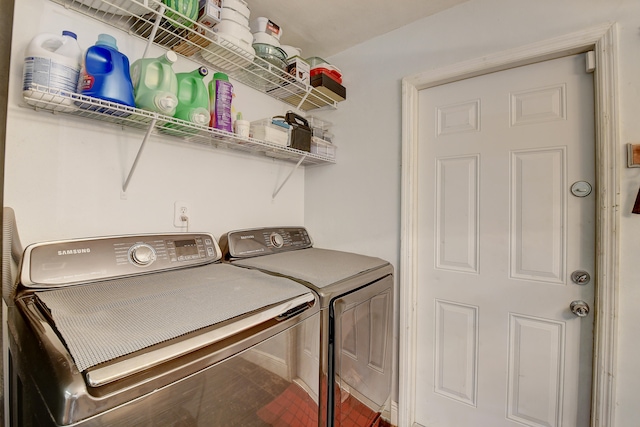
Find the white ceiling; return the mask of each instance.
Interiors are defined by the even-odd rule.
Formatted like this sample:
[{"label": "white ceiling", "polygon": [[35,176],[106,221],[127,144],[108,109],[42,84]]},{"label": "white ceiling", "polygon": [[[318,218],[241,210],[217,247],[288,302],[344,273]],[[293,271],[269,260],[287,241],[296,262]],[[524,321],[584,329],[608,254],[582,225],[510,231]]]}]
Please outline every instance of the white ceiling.
[{"label": "white ceiling", "polygon": [[265,16],[282,28],[281,44],[291,45],[302,49],[302,57],[318,56],[326,58],[372,38],[389,32],[415,21],[455,6],[469,0],[292,0],[247,0],[251,13],[251,19]]}]

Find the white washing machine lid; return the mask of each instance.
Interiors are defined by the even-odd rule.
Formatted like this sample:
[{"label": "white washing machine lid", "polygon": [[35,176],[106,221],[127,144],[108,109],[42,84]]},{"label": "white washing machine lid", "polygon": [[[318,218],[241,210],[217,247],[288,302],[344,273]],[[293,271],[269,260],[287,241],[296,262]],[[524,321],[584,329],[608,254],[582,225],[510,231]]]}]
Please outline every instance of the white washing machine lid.
[{"label": "white washing machine lid", "polygon": [[305,282],[320,290],[342,281],[352,278],[369,271],[389,265],[387,261],[379,258],[346,252],[316,248],[306,248],[308,249],[297,250],[231,261],[235,265],[265,271]]}]

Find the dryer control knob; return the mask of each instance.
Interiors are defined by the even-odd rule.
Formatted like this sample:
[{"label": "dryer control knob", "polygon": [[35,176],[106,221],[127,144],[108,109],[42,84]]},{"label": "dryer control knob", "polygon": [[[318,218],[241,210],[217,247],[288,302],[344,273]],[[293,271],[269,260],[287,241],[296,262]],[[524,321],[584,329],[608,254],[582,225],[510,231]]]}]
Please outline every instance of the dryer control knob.
[{"label": "dryer control knob", "polygon": [[283,247],[284,243],[284,239],[283,238],[280,234],[276,233],[272,233],[270,236],[270,240],[273,246],[277,248],[279,248]]},{"label": "dryer control knob", "polygon": [[137,244],[130,248],[129,253],[129,257],[131,261],[134,265],[143,266],[148,266],[156,260],[156,253],[154,249],[150,245],[146,244]]}]

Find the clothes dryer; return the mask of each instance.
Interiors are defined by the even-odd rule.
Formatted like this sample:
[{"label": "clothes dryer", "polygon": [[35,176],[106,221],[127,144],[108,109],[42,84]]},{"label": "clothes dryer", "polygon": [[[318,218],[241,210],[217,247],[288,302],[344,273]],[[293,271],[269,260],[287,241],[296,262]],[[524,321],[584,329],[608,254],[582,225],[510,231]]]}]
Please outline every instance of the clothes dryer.
[{"label": "clothes dryer", "polygon": [[392,333],[394,289],[393,268],[390,263],[379,258],[341,251],[315,248],[307,229],[299,227],[277,227],[233,231],[221,236],[220,241],[225,260],[235,266],[260,271],[272,276],[290,278],[314,291],[320,299],[321,314],[318,325],[306,324],[304,331],[304,343],[298,347],[302,352],[297,359],[307,373],[304,378],[320,377],[320,389],[310,390],[320,408],[320,425],[345,427],[375,425],[389,418],[392,387]]}]

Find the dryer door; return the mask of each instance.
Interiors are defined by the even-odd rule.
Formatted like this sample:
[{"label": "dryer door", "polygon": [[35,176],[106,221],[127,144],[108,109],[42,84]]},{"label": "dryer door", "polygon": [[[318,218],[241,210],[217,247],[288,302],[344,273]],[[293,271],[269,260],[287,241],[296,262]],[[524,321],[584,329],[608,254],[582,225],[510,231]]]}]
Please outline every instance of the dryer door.
[{"label": "dryer door", "polygon": [[364,416],[371,424],[385,412],[389,416],[392,376],[392,346],[393,276],[389,275],[355,291],[336,298],[331,305],[333,316],[334,332],[332,366],[330,370],[335,381],[334,387],[329,389],[334,392],[334,426],[352,425],[346,421],[360,418]]}]

